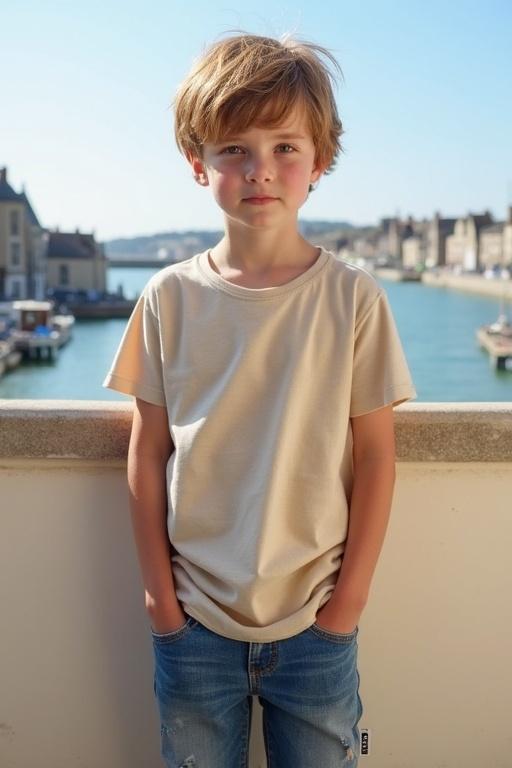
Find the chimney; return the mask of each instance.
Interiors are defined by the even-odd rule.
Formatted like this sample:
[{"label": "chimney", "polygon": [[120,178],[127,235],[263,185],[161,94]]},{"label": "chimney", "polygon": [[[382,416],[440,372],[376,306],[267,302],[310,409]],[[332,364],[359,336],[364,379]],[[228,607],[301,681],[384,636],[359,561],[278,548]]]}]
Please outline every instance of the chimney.
[{"label": "chimney", "polygon": [[0,184],[8,183],[7,182],[7,167],[4,167],[0,168]]},{"label": "chimney", "polygon": [[508,224],[512,224],[512,205],[509,205],[508,208],[508,215],[507,222]]}]

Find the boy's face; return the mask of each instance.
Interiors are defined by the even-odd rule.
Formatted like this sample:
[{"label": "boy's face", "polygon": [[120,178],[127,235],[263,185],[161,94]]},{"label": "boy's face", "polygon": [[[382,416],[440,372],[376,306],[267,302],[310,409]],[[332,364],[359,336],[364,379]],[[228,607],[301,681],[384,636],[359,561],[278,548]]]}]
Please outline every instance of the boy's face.
[{"label": "boy's face", "polygon": [[315,148],[306,117],[301,110],[294,109],[284,123],[275,128],[253,127],[235,136],[226,136],[224,141],[218,144],[204,143],[202,158],[188,158],[200,184],[211,187],[216,201],[229,220],[249,227],[262,228],[296,221],[298,210],[307,198],[310,184],[318,180],[323,170],[315,166]]}]

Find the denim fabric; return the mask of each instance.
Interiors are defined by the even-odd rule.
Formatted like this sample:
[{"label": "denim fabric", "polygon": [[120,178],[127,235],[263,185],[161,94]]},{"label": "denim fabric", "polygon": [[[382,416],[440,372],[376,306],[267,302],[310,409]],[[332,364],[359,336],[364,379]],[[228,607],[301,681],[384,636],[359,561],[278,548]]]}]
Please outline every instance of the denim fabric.
[{"label": "denim fabric", "polygon": [[359,734],[357,725],[362,713],[357,666],[357,628],[350,634],[333,633],[314,624],[296,636],[273,642],[257,643],[234,640],[218,635],[189,615],[184,626],[173,632],[165,634],[152,633],[155,666],[154,687],[161,723],[161,752],[167,768],[247,768],[253,695],[257,696],[263,708],[263,726],[268,768],[356,768],[359,754]]}]

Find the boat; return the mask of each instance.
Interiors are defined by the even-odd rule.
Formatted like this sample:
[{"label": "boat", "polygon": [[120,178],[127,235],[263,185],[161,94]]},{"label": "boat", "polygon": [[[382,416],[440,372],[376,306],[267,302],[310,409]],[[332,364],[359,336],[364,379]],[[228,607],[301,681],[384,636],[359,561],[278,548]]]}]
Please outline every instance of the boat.
[{"label": "boat", "polygon": [[500,310],[497,320],[493,323],[481,326],[477,329],[476,334],[477,339],[481,347],[487,350],[490,356],[491,363],[498,370],[512,371],[512,325],[505,312],[505,299],[503,295],[500,302]]},{"label": "boat", "polygon": [[14,322],[9,338],[13,342],[15,349],[31,358],[40,357],[44,354],[49,358],[55,359],[60,348],[70,340],[75,319],[73,315],[53,315],[54,304],[52,301],[18,300],[11,302],[11,316]]}]

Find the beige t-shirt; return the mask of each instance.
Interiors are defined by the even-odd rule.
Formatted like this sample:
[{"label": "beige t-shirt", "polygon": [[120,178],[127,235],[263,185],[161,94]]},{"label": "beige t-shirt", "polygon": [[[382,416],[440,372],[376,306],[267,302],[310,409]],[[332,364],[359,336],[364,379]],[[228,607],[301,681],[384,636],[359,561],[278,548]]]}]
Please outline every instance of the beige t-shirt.
[{"label": "beige t-shirt", "polygon": [[310,626],[336,584],[346,535],[353,473],[351,417],[414,398],[416,394],[384,290],[367,271],[336,258],[322,247],[314,264],[295,279],[276,287],[246,288],[227,281],[212,268],[206,251],[159,271],[147,283],[128,322],[104,386],[165,407],[175,449],[167,464],[168,525],[176,593],[185,611],[218,634],[242,641],[267,642],[287,638]]}]

